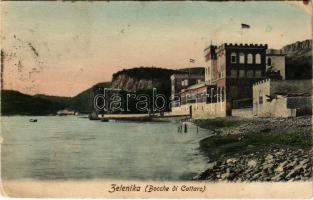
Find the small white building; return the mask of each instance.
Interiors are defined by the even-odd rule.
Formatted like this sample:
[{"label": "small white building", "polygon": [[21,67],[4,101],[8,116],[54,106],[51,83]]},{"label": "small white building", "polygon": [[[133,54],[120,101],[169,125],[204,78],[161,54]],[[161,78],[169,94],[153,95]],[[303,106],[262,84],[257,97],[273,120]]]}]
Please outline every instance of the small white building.
[{"label": "small white building", "polygon": [[261,117],[290,117],[308,114],[312,114],[312,80],[281,80],[273,81],[267,78],[266,80],[258,82],[253,86],[253,115]]}]

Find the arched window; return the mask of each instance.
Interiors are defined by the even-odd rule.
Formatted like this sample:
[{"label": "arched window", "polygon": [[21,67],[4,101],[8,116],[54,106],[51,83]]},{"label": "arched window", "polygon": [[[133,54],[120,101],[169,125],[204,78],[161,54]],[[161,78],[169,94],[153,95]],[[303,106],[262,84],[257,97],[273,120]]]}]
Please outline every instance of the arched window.
[{"label": "arched window", "polygon": [[255,56],[255,60],[256,64],[260,64],[261,62],[261,55],[260,54],[256,54]]},{"label": "arched window", "polygon": [[267,61],[267,66],[271,66],[272,65],[272,61],[271,58],[268,58]]},{"label": "arched window", "polygon": [[231,53],[231,63],[236,63],[237,57],[236,53]]},{"label": "arched window", "polygon": [[245,64],[245,57],[244,53],[240,53],[239,56],[239,63],[243,64],[244,62]]},{"label": "arched window", "polygon": [[248,54],[247,57],[247,62],[248,64],[252,64],[253,62],[253,55],[252,54]]}]

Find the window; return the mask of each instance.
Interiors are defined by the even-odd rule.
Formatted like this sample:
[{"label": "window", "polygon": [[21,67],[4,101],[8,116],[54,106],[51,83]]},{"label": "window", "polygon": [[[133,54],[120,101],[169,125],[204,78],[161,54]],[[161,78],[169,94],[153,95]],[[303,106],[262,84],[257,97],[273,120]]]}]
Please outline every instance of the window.
[{"label": "window", "polygon": [[236,56],[237,58],[236,54],[237,53],[231,53],[231,63],[236,63]]},{"label": "window", "polygon": [[263,96],[259,96],[259,104],[263,104]]},{"label": "window", "polygon": [[253,55],[252,54],[248,54],[247,57],[247,62],[248,64],[252,64],[253,62]]},{"label": "window", "polygon": [[261,55],[260,54],[256,54],[255,59],[256,64],[261,64]]},{"label": "window", "polygon": [[270,66],[272,65],[272,61],[271,58],[268,58],[267,61],[267,65]]},{"label": "window", "polygon": [[247,70],[247,77],[253,77],[253,70]]},{"label": "window", "polygon": [[237,70],[232,69],[231,72],[231,77],[237,77]]},{"label": "window", "polygon": [[244,62],[245,64],[245,57],[244,53],[240,53],[239,56],[239,63],[243,64]]},{"label": "window", "polygon": [[186,80],[181,81],[182,86],[188,86],[188,79],[184,79]]},{"label": "window", "polygon": [[239,70],[239,77],[245,77],[245,70]]},{"label": "window", "polygon": [[260,70],[256,70],[255,72],[255,76],[258,77],[262,77],[262,71]]}]

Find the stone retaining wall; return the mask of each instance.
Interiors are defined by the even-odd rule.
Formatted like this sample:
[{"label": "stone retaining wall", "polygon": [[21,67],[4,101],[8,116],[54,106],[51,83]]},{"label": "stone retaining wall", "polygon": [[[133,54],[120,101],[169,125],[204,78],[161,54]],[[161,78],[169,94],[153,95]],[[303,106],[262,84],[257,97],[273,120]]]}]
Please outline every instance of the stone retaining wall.
[{"label": "stone retaining wall", "polygon": [[192,110],[192,118],[199,119],[211,118],[218,117],[225,117],[226,115],[226,103],[224,102],[219,102],[217,103],[208,104],[204,103],[200,103],[186,104],[179,107],[173,107],[172,110],[171,115],[188,115],[190,112],[190,106]]},{"label": "stone retaining wall", "polygon": [[233,109],[232,112],[232,116],[240,117],[249,118],[253,117],[253,108],[245,108],[241,109]]}]

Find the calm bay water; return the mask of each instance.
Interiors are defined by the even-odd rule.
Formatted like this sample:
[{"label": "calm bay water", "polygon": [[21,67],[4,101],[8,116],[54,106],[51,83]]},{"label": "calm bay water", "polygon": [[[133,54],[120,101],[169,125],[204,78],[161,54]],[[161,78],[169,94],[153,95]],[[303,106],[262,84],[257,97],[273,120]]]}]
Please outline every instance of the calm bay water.
[{"label": "calm bay water", "polygon": [[198,134],[195,127],[190,126],[187,134],[177,133],[178,122],[147,122],[143,123],[129,122],[106,122],[92,121],[74,116],[68,116],[60,117],[56,116],[42,117],[37,117],[38,123],[29,123],[31,117],[21,116],[13,117],[2,117],[2,136],[3,140],[1,152],[2,179],[11,179],[29,178],[34,179],[59,179],[63,180],[72,179],[123,179],[131,180],[135,179],[156,180],[182,180],[190,179],[196,174],[204,170],[207,160],[197,149],[199,140],[208,136],[208,132],[200,129]]}]

